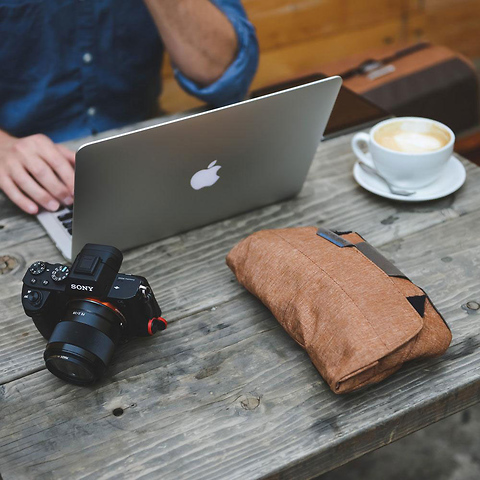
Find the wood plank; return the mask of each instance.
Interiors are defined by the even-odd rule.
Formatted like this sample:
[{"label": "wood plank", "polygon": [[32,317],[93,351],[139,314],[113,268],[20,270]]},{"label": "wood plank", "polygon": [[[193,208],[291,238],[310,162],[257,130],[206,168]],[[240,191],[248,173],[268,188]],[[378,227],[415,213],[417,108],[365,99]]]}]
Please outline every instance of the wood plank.
[{"label": "wood plank", "polygon": [[[165,478],[256,478],[279,471],[278,478],[310,478],[473,404],[480,399],[480,333],[476,319],[459,308],[463,301],[477,298],[480,282],[471,265],[480,265],[480,249],[472,235],[462,235],[470,225],[479,225],[479,211],[391,243],[388,247],[390,255],[401,260],[414,279],[428,282],[428,290],[450,323],[454,337],[453,345],[444,357],[413,363],[382,383],[355,394],[339,397],[330,392],[302,350],[285,333],[262,305],[236,285],[239,295],[228,303],[183,319],[161,335],[149,340],[139,339],[120,349],[108,377],[96,388],[71,387],[43,371],[6,384],[0,392],[2,403],[0,430],[0,470],[4,479],[39,478],[126,478],[143,475]],[[442,242],[429,242],[425,252],[425,239],[442,238]],[[118,418],[112,412],[119,407],[124,410]]]},{"label": "wood plank", "polygon": [[[420,13],[419,7],[403,0],[365,0],[361,2],[354,0],[346,0],[342,2],[335,0],[248,0],[243,2],[246,11],[250,21],[255,26],[260,47],[262,54],[268,51],[323,37],[331,37],[353,31],[372,27],[395,20],[407,23],[410,16]],[[169,60],[165,60],[163,70],[162,77],[173,77],[173,72]]]},{"label": "wood plank", "polygon": [[[354,0],[348,0],[341,2],[334,0],[271,0],[265,1],[253,0],[243,2],[249,19],[256,29],[258,39],[262,54],[268,51],[324,37],[332,37],[362,29],[366,29],[388,23],[393,20],[408,23],[410,17],[423,13],[419,6],[403,0],[365,0],[361,2]],[[168,77],[174,76],[169,60],[164,67],[163,76]]]},{"label": "wood plank", "polygon": [[427,16],[426,33],[427,39],[433,42],[444,45],[465,55],[471,58],[480,57],[480,40],[478,35],[480,12],[480,3],[476,0],[461,0],[457,1],[433,0],[427,0],[426,7]]},{"label": "wood plank", "polygon": [[[422,14],[411,17],[407,26],[402,19],[397,19],[367,28],[360,29],[350,32],[320,38],[261,53],[259,67],[251,87],[252,90],[274,84],[280,80],[297,77],[314,72],[318,72],[321,65],[353,54],[385,45],[396,45],[400,46],[407,42],[419,39],[419,32],[424,28],[425,18]],[[164,78],[164,92],[160,100],[163,109],[170,112],[177,111],[193,106],[197,106],[199,102],[183,92],[173,78]]]},{"label": "wood plank", "polygon": [[[404,204],[380,198],[366,192],[355,183],[351,173],[354,157],[350,150],[351,135],[327,141],[320,146],[303,190],[297,198],[268,207],[127,252],[122,270],[147,276],[168,320],[174,322],[196,312],[213,307],[230,300],[239,294],[237,287],[224,263],[225,256],[234,245],[248,234],[263,228],[281,228],[300,225],[323,225],[334,228],[359,230],[374,245],[379,246],[419,231],[477,211],[480,207],[476,194],[476,187],[480,182],[480,169],[466,162],[469,179],[466,185],[456,194],[440,200],[423,204]],[[61,256],[46,236],[30,241],[20,231],[9,231],[9,237],[26,242],[1,251],[0,255],[8,253],[18,260],[19,268],[8,275],[0,276],[0,380],[1,384],[43,367],[42,353],[45,344],[30,319],[24,315],[19,299],[22,278],[26,267],[36,260],[62,261]],[[12,347],[11,335],[15,335],[15,348]]]},{"label": "wood plank", "polygon": [[162,92],[159,101],[160,108],[166,112],[181,112],[189,109],[201,107],[207,105],[202,101],[190,95],[181,88],[173,77],[167,77],[162,80]]},{"label": "wood plank", "polygon": [[259,70],[255,79],[253,88],[255,88],[273,83],[272,78],[277,78],[281,75],[287,75],[294,76],[303,71],[311,71],[312,67],[364,50],[371,49],[386,44],[400,44],[409,40],[414,31],[425,23],[423,16],[416,16],[411,19],[407,29],[401,20],[393,20],[374,27],[362,29],[331,37],[323,38],[271,52],[266,52],[260,60]]},{"label": "wood plank", "polygon": [[470,5],[476,1],[474,0],[424,0],[425,8],[426,11],[432,12],[440,10],[450,7],[453,5],[455,5],[462,9]]},{"label": "wood plank", "polygon": [[[256,26],[259,43],[263,53],[272,50],[322,37],[335,35],[362,28],[374,26],[395,19],[399,20],[408,15],[405,2],[401,0],[393,0],[386,2],[382,0],[365,0],[361,2],[354,0],[348,0],[341,2],[334,0],[302,0],[294,2],[290,0],[283,0],[279,2],[266,2],[256,1],[244,2],[245,7],[251,21]],[[258,11],[259,6],[268,3],[268,7]],[[257,8],[252,8],[254,3]]]},{"label": "wood plank", "polygon": [[[0,223],[0,248],[3,255],[7,254],[10,246],[15,245],[23,238],[28,239],[34,239],[45,235],[44,231],[38,222],[32,222],[30,216],[13,205],[5,196],[2,191],[0,194],[0,204],[2,213],[2,217]],[[12,235],[13,231],[18,237]]]},{"label": "wood plank", "polygon": [[[297,77],[316,70],[317,66],[335,60],[339,60],[359,52],[387,44],[399,44],[403,41],[413,41],[426,40],[449,47],[471,58],[480,57],[480,41],[477,34],[480,3],[476,0],[429,0],[422,2],[415,0],[397,0],[390,2],[381,2],[377,0],[369,0],[368,4],[352,1],[343,2],[314,0],[303,0],[296,2],[289,0],[249,0],[244,4],[252,21],[256,26],[261,48],[261,62],[260,69],[252,88],[260,88],[288,78]],[[179,111],[203,104],[182,91],[173,79],[171,70],[167,61],[163,71],[165,87],[162,104],[166,111]],[[378,39],[371,36],[383,30]]]}]

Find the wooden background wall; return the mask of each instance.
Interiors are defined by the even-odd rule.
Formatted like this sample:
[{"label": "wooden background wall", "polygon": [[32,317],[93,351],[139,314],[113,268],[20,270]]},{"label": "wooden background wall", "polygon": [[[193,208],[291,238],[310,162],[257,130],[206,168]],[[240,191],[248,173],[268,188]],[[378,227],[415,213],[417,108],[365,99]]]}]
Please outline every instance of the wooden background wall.
[{"label": "wooden background wall", "polygon": [[[473,59],[480,58],[480,0],[242,0],[250,19],[257,29],[261,53],[259,69],[251,89],[259,88],[312,71],[324,63],[344,58],[366,50],[387,45],[399,45],[413,41],[426,40],[447,46],[464,54]],[[174,80],[168,59],[163,68],[164,88],[160,103],[163,109],[168,112],[181,111],[200,105],[199,101],[183,92]]]}]

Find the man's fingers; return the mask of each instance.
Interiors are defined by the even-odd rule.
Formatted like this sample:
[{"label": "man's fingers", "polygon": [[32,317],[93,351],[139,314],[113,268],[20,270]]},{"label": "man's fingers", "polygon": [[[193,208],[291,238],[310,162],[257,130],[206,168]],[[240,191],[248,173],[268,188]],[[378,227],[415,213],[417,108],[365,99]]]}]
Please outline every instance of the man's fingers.
[{"label": "man's fingers", "polygon": [[[69,204],[73,203],[72,194],[68,187],[62,182],[60,180],[46,161],[38,156],[29,156],[24,163],[26,169],[36,181],[41,186],[61,203]],[[47,209],[52,210],[52,207]]]},{"label": "man's fingers", "polygon": [[73,204],[74,172],[75,153],[63,146],[57,145],[50,139],[41,133],[22,138],[10,137],[10,141],[3,141],[0,159],[0,187],[10,199],[28,213],[37,213],[39,204],[48,210],[57,210],[61,203],[68,205]]},{"label": "man's fingers", "polygon": [[22,166],[18,165],[12,170],[11,177],[15,184],[29,197],[38,204],[50,211],[57,211],[60,205],[59,201],[53,197],[49,191],[41,186]]},{"label": "man's fingers", "polygon": [[73,165],[75,164],[75,152],[71,150],[60,144],[56,144],[56,146],[69,162]]},{"label": "man's fingers", "polygon": [[27,213],[32,214],[38,214],[38,206],[23,193],[15,184],[10,177],[4,175],[1,179],[0,186],[4,192],[10,199],[14,203]]},{"label": "man's fingers", "polygon": [[55,145],[53,146],[57,152],[57,156],[51,155],[43,157],[52,168],[57,175],[67,187],[69,192],[68,198],[63,198],[62,201],[67,204],[71,204],[73,202],[74,182],[74,168],[71,162],[67,158],[62,155]]},{"label": "man's fingers", "polygon": [[37,154],[43,158],[53,171],[68,188],[68,194],[64,195],[60,190],[56,191],[50,189],[50,185],[53,186],[52,180],[54,179],[50,178],[50,183],[44,186],[63,203],[70,204],[73,202],[74,178],[74,170],[70,161],[58,147],[58,145],[54,144],[47,136],[40,135],[36,136]]}]

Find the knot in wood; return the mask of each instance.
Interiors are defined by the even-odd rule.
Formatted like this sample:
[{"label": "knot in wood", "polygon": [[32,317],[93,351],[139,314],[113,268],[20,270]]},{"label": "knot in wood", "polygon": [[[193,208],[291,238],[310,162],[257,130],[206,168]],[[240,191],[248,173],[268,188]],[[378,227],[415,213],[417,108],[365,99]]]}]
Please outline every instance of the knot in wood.
[{"label": "knot in wood", "polygon": [[7,274],[14,270],[19,264],[18,260],[15,258],[11,256],[7,255],[2,255],[4,256],[0,256],[0,274],[2,275]]},{"label": "knot in wood", "polygon": [[468,314],[469,313],[478,313],[480,309],[480,303],[476,301],[470,301],[463,305],[462,304],[462,309],[466,310]]},{"label": "knot in wood", "polygon": [[245,410],[253,410],[257,408],[260,404],[260,397],[254,395],[248,394],[246,395],[242,395],[240,398],[240,403],[241,407]]}]

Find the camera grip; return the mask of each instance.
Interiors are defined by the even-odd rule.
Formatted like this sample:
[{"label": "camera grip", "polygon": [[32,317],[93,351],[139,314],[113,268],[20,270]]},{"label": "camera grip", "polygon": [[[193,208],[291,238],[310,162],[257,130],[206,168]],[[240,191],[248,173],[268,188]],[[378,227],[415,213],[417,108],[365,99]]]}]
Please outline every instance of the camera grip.
[{"label": "camera grip", "polygon": [[30,315],[36,327],[43,337],[47,340],[49,340],[51,336],[56,325],[56,322],[53,323],[46,320],[44,315],[40,313]]},{"label": "camera grip", "polygon": [[24,286],[22,293],[22,301],[25,312],[29,317],[31,317],[36,327],[45,339],[49,339],[59,319],[59,314],[55,314],[53,306],[53,298],[55,295],[50,292],[43,290],[34,290]]}]

